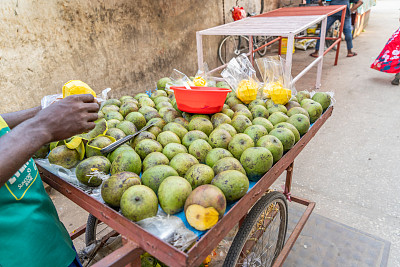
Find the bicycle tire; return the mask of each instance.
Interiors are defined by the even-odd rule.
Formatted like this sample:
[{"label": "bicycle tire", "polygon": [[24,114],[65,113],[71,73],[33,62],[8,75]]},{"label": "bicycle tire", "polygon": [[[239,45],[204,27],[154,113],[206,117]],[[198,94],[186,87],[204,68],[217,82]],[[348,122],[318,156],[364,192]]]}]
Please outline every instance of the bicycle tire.
[{"label": "bicycle tire", "polygon": [[[221,42],[218,47],[218,57],[221,63],[224,64],[227,62],[229,62],[232,58],[237,56],[243,53],[248,53],[249,51],[249,40],[247,37],[243,36],[226,36]],[[245,43],[245,46],[242,48],[239,47],[239,51],[236,47],[235,50],[232,54],[228,55],[227,56],[227,51],[231,50],[227,47],[227,42],[231,41],[232,40],[236,38],[240,38],[236,41],[239,43],[239,40],[241,38],[244,39],[244,43],[241,39],[241,44]],[[233,47],[237,44],[235,43]]]},{"label": "bicycle tire", "polygon": [[[279,207],[280,212],[279,215],[280,220],[276,245],[271,263],[272,264],[265,264],[265,262],[260,262],[261,265],[256,265],[248,264],[245,266],[272,266],[272,265],[282,249],[284,244],[287,230],[288,216],[288,212],[286,198],[282,193],[275,191],[266,194],[256,203],[246,217],[237,234],[228,252],[224,262],[223,267],[230,267],[241,266],[238,262],[247,241],[255,241],[248,238],[254,236],[253,227],[257,226],[263,213],[271,204],[276,203]],[[271,224],[268,224],[266,229],[273,230]],[[260,239],[256,239],[255,246],[251,247],[251,251],[257,244]],[[261,237],[268,231],[264,230]],[[276,214],[272,219],[278,218]],[[250,255],[252,253],[248,253],[246,257]]]},{"label": "bicycle tire", "polygon": [[86,226],[85,237],[85,243],[87,247],[94,243],[96,240],[96,236],[97,226],[99,221],[96,217],[89,213]]}]

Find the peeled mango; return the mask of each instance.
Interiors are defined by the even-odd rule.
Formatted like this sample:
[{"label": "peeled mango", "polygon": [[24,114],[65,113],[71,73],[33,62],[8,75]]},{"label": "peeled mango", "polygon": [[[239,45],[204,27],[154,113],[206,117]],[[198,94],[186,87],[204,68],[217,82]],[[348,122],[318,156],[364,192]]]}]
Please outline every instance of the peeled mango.
[{"label": "peeled mango", "polygon": [[71,95],[82,94],[91,94],[95,97],[96,97],[96,93],[85,83],[79,80],[72,80],[66,83],[65,83],[62,89],[63,97],[64,98]]},{"label": "peeled mango", "polygon": [[236,93],[238,98],[244,103],[247,104],[256,99],[259,86],[259,85],[255,80],[251,79],[247,80],[248,79],[243,79],[238,85]]}]

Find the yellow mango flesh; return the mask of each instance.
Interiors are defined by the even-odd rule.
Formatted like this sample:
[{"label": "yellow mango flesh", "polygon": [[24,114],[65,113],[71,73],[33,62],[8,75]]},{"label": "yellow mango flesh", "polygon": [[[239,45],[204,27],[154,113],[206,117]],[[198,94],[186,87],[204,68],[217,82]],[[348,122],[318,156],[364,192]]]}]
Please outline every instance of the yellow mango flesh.
[{"label": "yellow mango flesh", "polygon": [[237,96],[243,103],[247,104],[256,99],[257,95],[258,87],[259,86],[258,83],[253,80],[242,80],[239,84],[237,90]]},{"label": "yellow mango flesh", "polygon": [[95,98],[96,96],[96,95],[94,91],[85,83],[79,80],[72,80],[64,84],[64,85],[62,89],[63,97],[64,98],[71,95],[80,94],[92,94]]},{"label": "yellow mango flesh", "polygon": [[195,204],[188,206],[185,213],[186,217],[187,220],[190,225],[197,230],[202,231],[209,229],[215,225],[217,223],[219,218],[219,214],[215,208],[211,207],[205,208],[199,205]]}]

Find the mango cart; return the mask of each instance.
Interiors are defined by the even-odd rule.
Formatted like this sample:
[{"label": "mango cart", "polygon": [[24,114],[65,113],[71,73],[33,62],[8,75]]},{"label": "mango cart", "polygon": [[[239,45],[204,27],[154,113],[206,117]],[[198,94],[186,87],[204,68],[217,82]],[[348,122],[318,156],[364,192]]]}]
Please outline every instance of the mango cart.
[{"label": "mango cart", "polygon": [[[236,225],[239,225],[239,229],[228,253],[227,260],[224,266],[235,266],[250,255],[254,258],[268,257],[268,262],[274,264],[271,266],[281,266],[285,260],[314,208],[315,203],[305,199],[290,195],[294,160],[332,114],[333,108],[331,105],[321,116],[292,148],[249,190],[247,194],[234,204],[218,223],[200,237],[188,250],[182,251],[146,231],[137,224],[124,217],[117,211],[102,203],[75,186],[67,182],[58,176],[52,173],[38,163],[39,170],[43,180],[45,182],[114,230],[107,237],[119,234],[123,236],[123,246],[92,266],[140,266],[140,254],[147,252],[169,266],[181,267],[186,266],[200,266],[204,259],[208,256]],[[306,206],[306,210],[292,233],[285,242],[287,223],[287,206],[285,198],[291,196],[291,200]],[[286,176],[285,191],[281,193],[277,191],[266,193],[270,187],[286,169]],[[263,239],[266,232],[277,237],[273,240],[267,240],[274,248],[271,253],[264,246],[260,246],[259,240]],[[84,225],[71,233],[71,238],[74,239],[85,232],[86,226]],[[271,227],[275,217],[279,223],[275,227]],[[263,264],[259,266],[267,266]]]}]

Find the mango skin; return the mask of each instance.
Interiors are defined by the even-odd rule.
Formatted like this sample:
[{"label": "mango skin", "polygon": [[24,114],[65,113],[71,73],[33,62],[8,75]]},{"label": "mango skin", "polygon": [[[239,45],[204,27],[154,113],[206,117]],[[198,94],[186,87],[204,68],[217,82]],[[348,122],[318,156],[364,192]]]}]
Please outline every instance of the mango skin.
[{"label": "mango skin", "polygon": [[171,167],[167,165],[157,165],[146,170],[142,175],[142,183],[150,188],[157,194],[160,185],[163,181],[166,178],[170,176],[179,176],[177,171],[176,171]]},{"label": "mango skin", "polygon": [[186,173],[185,178],[190,184],[192,189],[204,184],[210,184],[212,180],[214,177],[214,173],[213,169],[209,166],[204,164],[196,164],[191,167],[191,169],[190,167]]},{"label": "mango skin", "polygon": [[91,169],[96,169],[101,172],[108,174],[110,170],[111,164],[109,160],[106,157],[102,156],[93,156],[82,161],[78,164],[75,171],[77,179],[82,183],[89,186],[94,187],[95,187],[99,186],[102,182],[103,181],[99,178],[95,177],[90,178],[90,174],[93,170]]},{"label": "mango skin", "polygon": [[205,208],[212,207],[216,209],[219,214],[219,219],[223,218],[226,208],[226,199],[222,191],[217,187],[213,185],[207,184],[206,185],[202,185],[193,190],[192,192],[186,200],[184,208],[185,212],[190,205],[195,204],[199,205]]},{"label": "mango skin", "polygon": [[128,188],[134,185],[139,185],[141,184],[139,176],[135,173],[129,172],[121,172],[111,176],[110,178],[103,182],[101,189],[101,194],[104,201],[111,206],[117,208],[120,206],[120,201],[123,194]]},{"label": "mango skin", "polygon": [[55,164],[63,167],[69,169],[77,165],[79,161],[79,153],[74,149],[69,149],[64,145],[55,148],[51,150],[48,156],[48,159],[51,164]]},{"label": "mango skin", "polygon": [[246,175],[245,169],[243,167],[238,159],[231,157],[224,157],[216,162],[213,167],[213,170],[216,175],[224,171],[231,170],[237,170],[241,172]]},{"label": "mango skin", "polygon": [[273,163],[273,156],[271,152],[267,148],[263,147],[252,147],[254,148],[249,148],[244,151],[241,157],[240,161],[245,170],[249,180],[253,181],[257,181],[272,167]]},{"label": "mango skin", "polygon": [[161,208],[168,214],[175,214],[183,210],[184,205],[187,198],[190,194],[192,192],[192,188],[189,182],[185,179],[181,177],[177,176],[170,176],[163,180],[158,190],[158,197]]},{"label": "mango skin", "polygon": [[135,222],[151,217],[156,216],[158,209],[158,200],[156,195],[153,190],[146,186],[142,185],[135,185],[128,188],[123,194],[121,198],[120,205],[122,214],[127,218]]},{"label": "mango skin", "polygon": [[244,196],[247,192],[249,187],[249,181],[247,177],[241,172],[234,170],[228,170],[221,173],[214,177],[211,183],[212,185],[216,186],[224,193],[225,197],[228,202],[232,202],[237,200]]},{"label": "mango skin", "polygon": [[113,161],[111,167],[111,173],[112,175],[120,172],[126,171],[133,172],[137,174],[140,174],[142,166],[142,164],[141,160],[139,156],[135,151],[131,150],[126,150],[117,155]]}]

